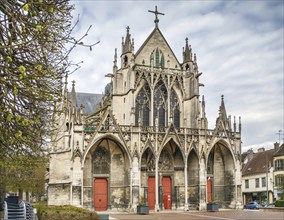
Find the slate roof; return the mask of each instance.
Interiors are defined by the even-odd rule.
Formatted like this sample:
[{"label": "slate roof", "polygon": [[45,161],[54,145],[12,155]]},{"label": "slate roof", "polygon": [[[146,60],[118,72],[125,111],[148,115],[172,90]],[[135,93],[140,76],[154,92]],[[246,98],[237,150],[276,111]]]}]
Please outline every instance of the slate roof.
[{"label": "slate roof", "polygon": [[284,143],[283,143],[274,154],[274,156],[283,156],[284,154]]},{"label": "slate roof", "polygon": [[93,112],[99,107],[99,103],[100,103],[103,97],[103,94],[99,94],[85,93],[76,92],[77,106],[80,107],[81,105],[84,106],[84,112],[85,114],[89,114]]},{"label": "slate roof", "polygon": [[258,152],[254,153],[252,159],[247,162],[247,163],[243,165],[242,172],[242,176],[254,175],[257,174],[266,173],[267,171],[267,160],[269,165],[269,166],[273,166],[273,155],[275,151],[274,149],[270,149],[272,150],[267,150],[262,152]]}]

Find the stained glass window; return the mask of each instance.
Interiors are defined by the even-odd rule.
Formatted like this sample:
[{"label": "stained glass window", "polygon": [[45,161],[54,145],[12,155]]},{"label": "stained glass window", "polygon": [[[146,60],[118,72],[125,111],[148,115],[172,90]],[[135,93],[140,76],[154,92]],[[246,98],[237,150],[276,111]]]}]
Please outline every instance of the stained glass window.
[{"label": "stained glass window", "polygon": [[172,88],[171,92],[170,103],[171,113],[173,118],[173,122],[175,126],[175,127],[179,128],[180,126],[180,108],[178,100],[178,98],[175,91]]},{"label": "stained glass window", "polygon": [[139,118],[141,119],[141,125],[148,126],[149,126],[149,120],[150,108],[151,92],[148,83],[146,83],[139,92],[136,99],[135,118],[135,125],[138,126]]},{"label": "stained glass window", "polygon": [[166,66],[165,65],[164,54],[162,53],[160,65],[162,69]]},{"label": "stained glass window", "polygon": [[156,64],[156,67],[159,67],[160,63],[159,54],[159,50],[157,47],[156,51],[156,55],[155,53],[156,59],[155,58],[156,63],[155,61]]},{"label": "stained glass window", "polygon": [[[167,103],[168,94],[165,85],[162,80],[159,80],[155,87],[154,94],[154,119],[158,118],[158,125],[164,127],[166,127],[167,121]],[[155,126],[157,122],[156,120],[155,120],[154,121]]]},{"label": "stained glass window", "polygon": [[[165,60],[163,52],[158,48],[157,48],[153,50],[150,55],[150,64],[152,67],[152,63],[154,67],[159,68],[165,68]],[[154,58],[154,54],[155,56],[155,61]]]}]

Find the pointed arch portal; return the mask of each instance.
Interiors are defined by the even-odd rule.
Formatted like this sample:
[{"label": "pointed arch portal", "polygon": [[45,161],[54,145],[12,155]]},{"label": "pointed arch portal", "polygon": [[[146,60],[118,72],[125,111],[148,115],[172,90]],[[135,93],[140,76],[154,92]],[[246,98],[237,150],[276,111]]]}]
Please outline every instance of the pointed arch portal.
[{"label": "pointed arch portal", "polygon": [[194,151],[196,150],[191,150],[188,156],[187,164],[188,180],[188,203],[192,205],[190,206],[198,207],[199,201],[199,160],[196,152]]},{"label": "pointed arch portal", "polygon": [[234,167],[234,162],[232,154],[228,148],[225,143],[219,141],[214,145],[209,154],[207,164],[207,202],[215,201],[223,207],[228,207],[234,199],[235,191]]},{"label": "pointed arch portal", "polygon": [[[126,150],[118,143],[114,140],[110,138],[102,138],[95,143],[86,156],[86,158],[83,170],[84,191],[83,192],[85,197],[90,199],[83,205],[86,207],[93,208],[98,211],[107,210],[111,203],[111,208],[120,208],[128,205],[130,200],[130,175],[129,171],[130,163]],[[117,174],[115,176],[111,175],[113,173]]]}]

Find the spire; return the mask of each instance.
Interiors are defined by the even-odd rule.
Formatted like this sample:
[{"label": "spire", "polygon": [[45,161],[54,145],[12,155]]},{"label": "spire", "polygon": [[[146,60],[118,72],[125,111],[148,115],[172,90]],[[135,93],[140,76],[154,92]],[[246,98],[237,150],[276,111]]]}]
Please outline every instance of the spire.
[{"label": "spire", "polygon": [[239,115],[239,133],[241,133],[242,128],[241,121],[241,117]]},{"label": "spire", "polygon": [[204,95],[202,95],[202,117],[206,118],[204,117],[206,117],[205,108],[205,104]]},{"label": "spire", "polygon": [[160,15],[164,15],[164,13],[162,13],[158,12],[157,7],[156,5],[155,7],[155,11],[148,10],[148,12],[154,13],[155,15],[155,20],[154,21],[156,30],[158,27],[159,20],[158,17],[158,13]]},{"label": "spire", "polygon": [[130,52],[132,52],[132,48],[133,46],[131,42],[131,36],[129,32],[130,27],[128,26],[126,27],[127,31],[124,43],[122,43],[123,47],[122,48],[122,54]]},{"label": "spire", "polygon": [[184,39],[186,40],[186,43],[185,48],[183,54],[183,58],[184,58],[183,62],[186,62],[191,61],[192,57],[191,46],[188,45],[188,38]]},{"label": "spire", "polygon": [[117,48],[115,48],[114,58],[113,65],[113,74],[116,74],[118,68],[117,67]]},{"label": "spire", "polygon": [[71,107],[77,107],[76,95],[75,88],[75,82],[73,79],[72,83],[71,98]]},{"label": "spire", "polygon": [[219,116],[216,121],[216,128],[220,123],[220,122],[222,123],[224,127],[223,128],[227,130],[231,130],[231,126],[230,117],[227,117],[227,115],[224,102],[224,95],[222,95],[221,98],[221,104],[219,108]]},{"label": "spire", "polygon": [[219,116],[225,123],[227,120],[227,115],[224,102],[224,95],[222,95],[221,98],[221,104],[219,108]]},{"label": "spire", "polygon": [[113,63],[114,63],[113,67],[117,67],[117,48],[115,48],[114,60]]},{"label": "spire", "polygon": [[132,38],[132,52],[134,55],[134,38]]}]

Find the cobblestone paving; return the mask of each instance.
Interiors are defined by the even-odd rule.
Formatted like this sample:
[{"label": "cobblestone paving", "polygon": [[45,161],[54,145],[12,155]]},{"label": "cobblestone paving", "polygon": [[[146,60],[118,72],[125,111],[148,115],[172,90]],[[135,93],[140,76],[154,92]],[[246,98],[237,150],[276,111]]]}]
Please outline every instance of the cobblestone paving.
[{"label": "cobblestone paving", "polygon": [[113,214],[109,213],[110,220],[138,220],[142,219],[155,220],[219,220],[217,219],[224,220],[284,220],[284,211],[273,212],[260,210],[231,210],[229,211],[209,212],[203,211],[205,212],[174,212],[176,211],[169,212],[151,213],[148,215],[126,214]]}]

